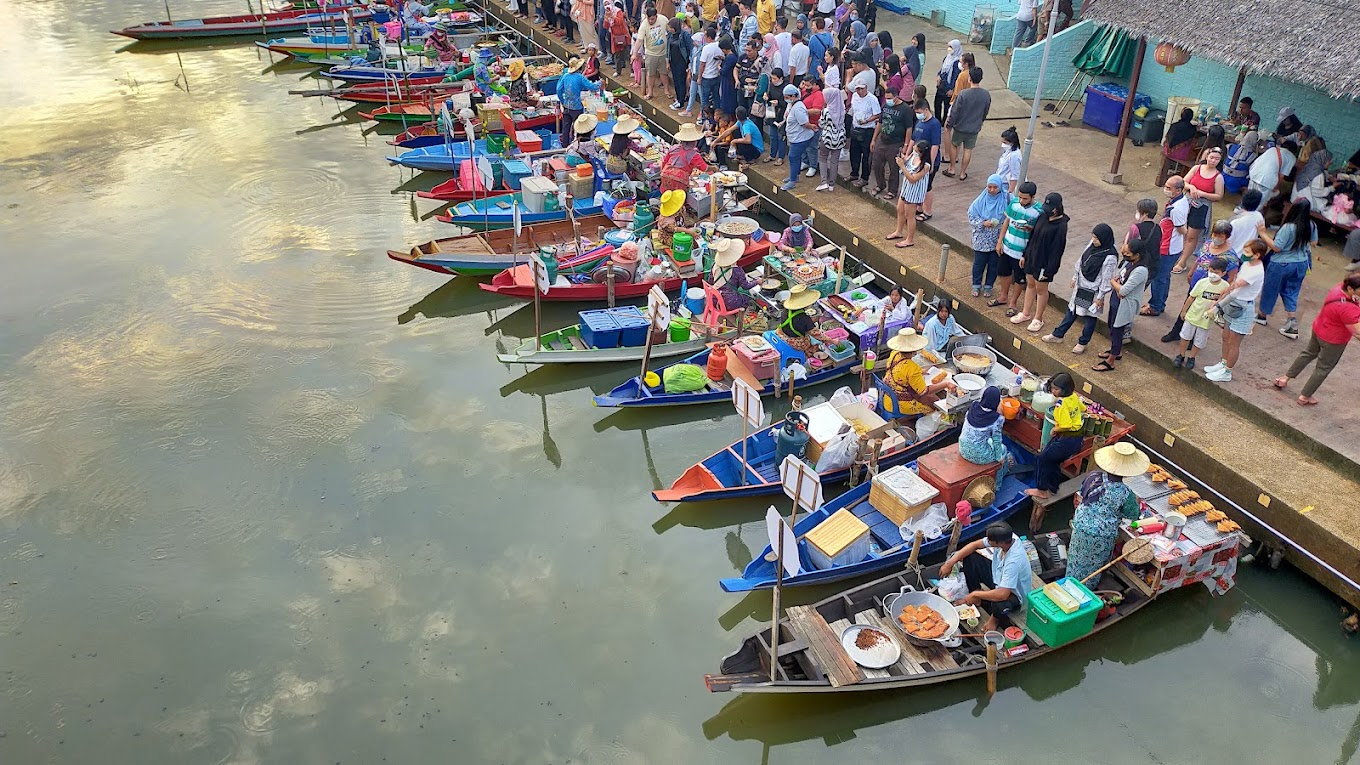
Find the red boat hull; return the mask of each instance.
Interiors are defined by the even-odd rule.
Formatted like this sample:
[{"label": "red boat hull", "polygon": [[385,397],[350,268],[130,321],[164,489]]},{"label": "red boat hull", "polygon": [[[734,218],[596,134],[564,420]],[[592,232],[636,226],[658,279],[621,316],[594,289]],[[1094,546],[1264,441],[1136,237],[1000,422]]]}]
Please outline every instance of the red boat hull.
[{"label": "red boat hull", "polygon": [[[500,295],[528,300],[533,298],[533,278],[528,266],[518,266],[496,274],[489,283],[478,284],[480,289]],[[553,287],[539,296],[541,300],[568,302],[600,302],[608,299],[608,285],[591,283],[561,287]],[[645,282],[614,285],[615,299],[623,299],[644,297],[652,287],[659,284],[667,292],[678,290],[684,282],[696,278],[692,276],[668,279],[658,282]],[[758,244],[749,244],[737,264],[745,268],[755,265],[770,249],[770,241],[764,240]]]}]

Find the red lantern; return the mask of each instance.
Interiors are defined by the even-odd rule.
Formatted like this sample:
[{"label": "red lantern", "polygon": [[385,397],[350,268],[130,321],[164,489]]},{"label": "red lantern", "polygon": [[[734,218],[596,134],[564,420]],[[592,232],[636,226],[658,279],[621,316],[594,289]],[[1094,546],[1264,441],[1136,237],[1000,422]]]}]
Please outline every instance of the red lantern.
[{"label": "red lantern", "polygon": [[1168,42],[1161,42],[1156,47],[1154,53],[1154,60],[1159,64],[1165,67],[1167,72],[1174,72],[1175,67],[1187,63],[1191,57],[1189,52]]}]

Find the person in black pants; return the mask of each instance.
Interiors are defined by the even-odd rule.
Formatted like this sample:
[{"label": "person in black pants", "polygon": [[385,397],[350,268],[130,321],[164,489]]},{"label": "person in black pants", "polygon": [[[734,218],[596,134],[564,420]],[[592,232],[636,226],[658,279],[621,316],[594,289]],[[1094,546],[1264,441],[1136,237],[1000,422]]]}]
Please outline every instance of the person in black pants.
[{"label": "person in black pants", "polygon": [[861,81],[856,84],[851,103],[851,129],[849,134],[850,174],[851,185],[859,188],[869,184],[870,170],[871,146],[876,127],[881,116],[881,108],[876,97],[870,95],[868,83]]},{"label": "person in black pants", "polygon": [[946,121],[955,86],[962,71],[962,46],[959,40],[953,40],[949,42],[950,49],[944,58],[940,68],[937,73],[937,81],[934,98],[934,113],[936,117],[942,124]]}]

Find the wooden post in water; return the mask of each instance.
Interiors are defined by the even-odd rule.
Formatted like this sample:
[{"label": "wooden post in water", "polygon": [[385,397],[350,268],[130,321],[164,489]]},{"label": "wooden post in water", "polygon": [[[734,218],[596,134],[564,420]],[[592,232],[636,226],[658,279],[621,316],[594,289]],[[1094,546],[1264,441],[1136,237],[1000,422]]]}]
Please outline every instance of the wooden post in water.
[{"label": "wooden post in water", "polygon": [[[649,315],[648,333],[645,341],[640,373],[639,374],[639,380],[645,387],[645,378],[653,344],[653,335],[657,328],[655,315]],[[611,268],[613,266],[606,266]]]},{"label": "wooden post in water", "polygon": [[995,643],[987,642],[986,666],[987,690],[989,698],[994,695],[997,687],[998,655],[998,649]]},{"label": "wooden post in water", "polygon": [[913,569],[919,568],[918,560],[920,552],[924,539],[924,533],[921,529],[917,529],[914,536],[912,548],[907,566]]},{"label": "wooden post in water", "polygon": [[847,252],[846,247],[842,246],[840,252],[837,268],[837,275],[834,293],[839,294],[842,290],[842,285],[844,273],[844,269]]},{"label": "wooden post in water", "polygon": [[168,4],[168,0],[164,0],[164,6],[166,11],[167,17],[167,21],[170,25],[174,23],[171,14],[170,8]]},{"label": "wooden post in water", "polygon": [[615,297],[615,274],[611,263],[606,263],[605,267],[606,273],[607,306],[614,309],[616,300]]}]

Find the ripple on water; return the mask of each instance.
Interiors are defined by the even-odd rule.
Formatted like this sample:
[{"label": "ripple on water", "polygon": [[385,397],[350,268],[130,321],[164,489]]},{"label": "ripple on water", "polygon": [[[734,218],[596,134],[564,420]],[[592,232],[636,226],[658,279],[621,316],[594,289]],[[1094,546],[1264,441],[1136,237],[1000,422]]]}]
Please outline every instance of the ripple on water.
[{"label": "ripple on water", "polygon": [[1258,693],[1262,701],[1261,708],[1269,714],[1287,720],[1296,716],[1300,710],[1311,707],[1311,690],[1316,684],[1316,678],[1311,678],[1287,663],[1265,656],[1253,656],[1244,663],[1245,674],[1258,688]]},{"label": "ripple on water", "polygon": [[306,680],[291,670],[285,670],[272,679],[267,686],[251,692],[242,704],[239,713],[242,725],[248,731],[257,735],[270,733],[278,727],[281,718],[314,720],[323,710],[325,697],[331,690],[330,681],[324,678],[319,680]]},{"label": "ripple on water", "polygon": [[39,494],[30,466],[21,464],[0,451],[0,519],[16,518],[33,505]]},{"label": "ripple on water", "polygon": [[287,458],[301,459],[304,455],[298,449],[304,445],[316,446],[342,443],[351,437],[367,419],[368,415],[347,397],[334,390],[326,389],[299,389],[276,399],[262,414],[252,418],[260,451],[267,459],[278,461]]}]

